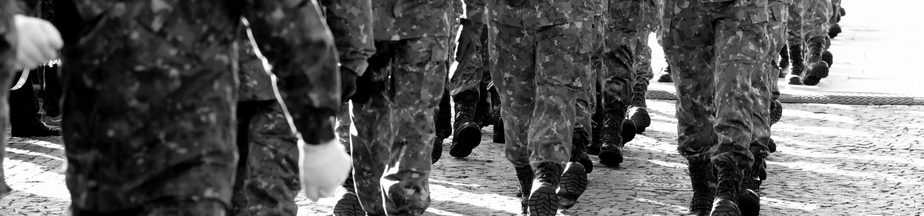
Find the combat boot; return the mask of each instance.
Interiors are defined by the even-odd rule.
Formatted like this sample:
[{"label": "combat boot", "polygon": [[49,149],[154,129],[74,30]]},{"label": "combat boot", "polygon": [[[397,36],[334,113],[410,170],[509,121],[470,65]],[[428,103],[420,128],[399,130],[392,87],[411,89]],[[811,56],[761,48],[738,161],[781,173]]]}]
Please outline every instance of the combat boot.
[{"label": "combat boot", "polygon": [[[822,57],[822,61],[826,62],[829,66],[833,66],[833,55],[830,51],[826,50],[822,53],[821,59]],[[826,78],[828,74],[825,74],[825,78]]]},{"label": "combat boot", "polygon": [[527,201],[530,195],[530,191],[532,187],[532,182],[535,176],[531,167],[529,165],[524,167],[515,167],[516,176],[518,180],[520,188],[519,195],[521,198],[521,206],[522,214],[526,216],[528,208]]},{"label": "combat boot", "polygon": [[557,214],[559,201],[556,191],[559,186],[559,182],[562,175],[563,167],[561,164],[553,162],[544,162],[537,165],[535,171],[535,176],[527,201],[527,212],[529,216],[553,216]]},{"label": "combat boot", "polygon": [[474,148],[480,144],[481,136],[481,132],[480,127],[475,120],[477,93],[466,93],[468,92],[456,95],[456,109],[457,115],[454,122],[452,143],[450,147],[450,155],[454,157],[463,158],[469,156]]},{"label": "combat boot", "polygon": [[650,127],[651,121],[650,116],[647,110],[647,108],[643,107],[634,107],[629,110],[630,119],[633,124],[635,128],[635,133],[640,134],[644,132],[649,125]]},{"label": "combat boot", "polygon": [[586,173],[591,173],[593,170],[593,163],[592,161],[586,152],[586,149],[590,143],[591,136],[590,132],[582,127],[575,127],[572,139],[572,143],[573,147],[572,151],[571,162],[576,162],[581,164]]},{"label": "combat boot", "polygon": [[347,190],[338,201],[335,205],[333,211],[335,216],[365,216],[366,212],[364,211],[356,194],[352,177],[349,177],[344,183],[343,187]]},{"label": "combat boot", "polygon": [[791,65],[791,75],[794,75],[790,78],[789,83],[791,85],[802,85],[802,81],[801,76],[805,69],[803,58],[804,58],[803,52],[801,44],[789,44],[789,54]]},{"label": "combat boot", "polygon": [[561,182],[557,191],[557,195],[559,200],[559,206],[563,209],[568,209],[572,207],[576,204],[578,199],[584,192],[587,188],[588,183],[587,174],[590,171],[585,171],[585,166],[581,163],[569,162],[561,178]]},{"label": "combat boot", "polygon": [[634,139],[636,134],[637,134],[637,127],[635,123],[630,119],[624,119],[622,122],[621,136],[623,145],[629,142]]},{"label": "combat boot", "polygon": [[501,115],[500,100],[499,96],[496,90],[496,88],[492,87],[488,91],[491,97],[491,114],[493,118],[494,129],[493,142],[496,143],[505,143],[504,126],[503,120]]},{"label": "combat boot", "polygon": [[783,108],[781,103],[777,100],[773,100],[770,105],[770,117],[771,125],[773,125],[780,121],[782,117]]},{"label": "combat boot", "polygon": [[498,118],[495,122],[494,127],[493,142],[501,144],[505,143],[505,139],[504,124],[502,119]]},{"label": "combat boot", "polygon": [[439,161],[441,157],[443,149],[443,142],[444,138],[436,137],[434,140],[433,147],[431,155],[431,163],[434,164]]},{"label": "combat boot", "polygon": [[842,29],[840,25],[836,23],[834,23],[829,27],[828,34],[831,39],[833,39],[837,37],[842,31]]},{"label": "combat boot", "polygon": [[817,37],[810,40],[808,44],[808,51],[806,56],[807,60],[809,66],[803,76],[802,80],[803,84],[811,86],[817,85],[821,79],[828,76],[829,65],[822,58],[823,53],[825,48],[826,38],[821,37]]},{"label": "combat boot", "polygon": [[39,118],[31,119],[20,119],[13,118],[11,121],[11,137],[37,137],[60,136],[62,132],[58,129],[50,127],[39,120]]},{"label": "combat boot", "polygon": [[663,83],[671,83],[672,81],[671,73],[671,69],[670,65],[669,65],[664,68],[663,73],[659,78],[657,81]]},{"label": "combat boot", "polygon": [[599,108],[592,116],[592,122],[591,120],[592,128],[591,137],[590,141],[590,145],[587,147],[586,152],[591,155],[599,155],[601,149],[602,143],[602,135],[603,127],[602,122],[603,124],[602,112]]},{"label": "combat boot", "polygon": [[737,167],[735,163],[731,158],[726,156],[727,157],[720,157],[712,160],[716,173],[717,184],[715,196],[710,216],[740,216],[741,212],[738,203],[739,193],[742,193],[741,186],[743,178],[742,170]]},{"label": "combat boot", "polygon": [[693,157],[688,157],[688,169],[693,191],[693,195],[691,199],[689,209],[690,211],[690,215],[699,216],[708,216],[710,212],[712,202],[714,198],[714,192],[715,178],[712,166],[709,160],[702,156],[695,156]]}]

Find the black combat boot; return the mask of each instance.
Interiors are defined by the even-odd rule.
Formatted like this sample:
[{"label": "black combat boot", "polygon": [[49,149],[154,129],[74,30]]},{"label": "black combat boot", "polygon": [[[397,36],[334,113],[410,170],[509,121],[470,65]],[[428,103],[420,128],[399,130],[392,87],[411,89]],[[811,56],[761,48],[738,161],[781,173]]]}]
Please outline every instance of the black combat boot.
[{"label": "black combat boot", "polygon": [[530,191],[532,187],[532,182],[535,176],[531,167],[529,165],[524,167],[515,167],[516,174],[519,184],[520,188],[519,195],[521,198],[521,206],[522,214],[526,215],[528,208],[528,199],[530,195]]},{"label": "black combat boot", "polygon": [[645,107],[634,107],[629,111],[630,115],[630,119],[634,124],[636,133],[639,134],[643,133],[651,123],[650,115]]},{"label": "black combat boot", "polygon": [[454,157],[463,158],[469,156],[474,148],[480,144],[481,134],[480,126],[475,122],[476,102],[478,97],[476,92],[464,92],[456,95],[454,99],[456,100],[456,110],[457,114],[455,120],[453,129],[454,135],[452,139],[452,144],[450,148],[450,155]]},{"label": "black combat boot", "polygon": [[438,137],[434,139],[433,147],[431,155],[431,163],[434,164],[439,161],[441,157],[443,149],[443,140],[446,138],[443,138]]},{"label": "black combat boot", "polygon": [[559,200],[559,206],[563,209],[568,209],[572,207],[576,204],[578,199],[584,192],[587,188],[588,183],[587,174],[590,172],[585,170],[585,166],[577,162],[569,162],[562,175],[561,182],[557,191],[557,195]]},{"label": "black combat boot", "polygon": [[553,216],[557,214],[559,201],[556,191],[559,186],[559,182],[563,171],[563,167],[561,164],[552,162],[543,162],[536,166],[535,175],[527,201],[528,216]]},{"label": "black combat boot", "polygon": [[431,155],[432,163],[436,163],[441,158],[443,147],[443,141],[447,138],[452,135],[452,129],[453,131],[451,120],[452,122],[451,98],[448,90],[446,90],[435,113],[434,121],[435,125],[436,136],[433,142],[433,147]]},{"label": "black combat boot", "polygon": [[802,79],[803,84],[811,86],[817,85],[821,79],[828,76],[829,65],[824,61],[823,62],[822,56],[825,48],[826,38],[822,37],[816,37],[809,40],[807,47],[808,51],[805,59],[808,64],[808,67]]},{"label": "black combat boot", "polygon": [[[635,126],[633,125],[627,125],[625,117],[625,106],[617,103],[613,108],[605,108],[604,117],[602,124],[601,139],[602,144],[599,155],[600,163],[609,167],[618,167],[623,161],[623,147],[625,143],[623,136],[624,133],[623,126]],[[634,132],[630,134],[634,136]]]},{"label": "black combat boot", "polygon": [[621,135],[623,142],[624,145],[634,139],[638,129],[635,123],[632,119],[624,119],[622,123]]},{"label": "black combat boot", "polygon": [[335,216],[365,216],[366,214],[361,205],[355,192],[354,183],[351,175],[344,183],[343,186],[346,191],[338,201],[335,205],[333,211]]},{"label": "black combat boot", "polygon": [[771,125],[773,125],[777,123],[782,117],[783,108],[781,103],[777,100],[772,100],[770,108],[770,117]]},{"label": "black combat boot", "polygon": [[738,198],[737,203],[741,211],[742,215],[751,216],[759,215],[760,209],[760,188],[762,184],[766,179],[766,168],[765,159],[769,154],[768,149],[776,147],[771,138],[761,138],[751,144],[750,149],[755,160],[753,164],[749,169],[744,171],[744,175],[742,181],[742,185],[743,189]]},{"label": "black combat boot", "polygon": [[671,83],[672,81],[671,72],[671,68],[669,65],[664,68],[663,73],[659,78],[657,81],[663,83]]},{"label": "black combat boot", "polygon": [[[586,152],[591,155],[599,155],[602,145],[603,121],[603,113],[602,109],[598,107],[595,112],[591,117],[592,130],[591,134],[590,145],[587,147]],[[598,99],[598,105],[600,102]]]},{"label": "black combat boot", "polygon": [[593,169],[593,162],[585,151],[590,143],[591,135],[589,131],[584,128],[580,127],[575,127],[572,139],[572,143],[573,147],[571,157],[571,162],[576,162],[581,164],[586,171],[586,173],[591,173]]},{"label": "black combat boot", "polygon": [[742,170],[738,168],[735,162],[729,157],[720,157],[712,160],[713,166],[716,172],[717,184],[715,196],[710,216],[740,216],[741,212],[737,202],[741,191],[743,176]]},{"label": "black combat boot", "polygon": [[789,83],[791,85],[802,85],[803,83],[801,77],[805,69],[803,58],[804,57],[802,48],[802,44],[789,44],[789,50],[790,56],[789,54],[791,65],[791,74],[794,75],[790,78]]},{"label": "black combat boot", "polygon": [[[822,53],[822,61],[826,62],[829,66],[833,66],[833,55],[830,51],[826,50]],[[825,74],[825,78],[826,78],[828,74]]]},{"label": "black combat boot", "polygon": [[842,29],[840,25],[836,23],[834,23],[829,27],[828,34],[831,39],[833,39],[837,37],[842,31]]},{"label": "black combat boot", "polygon": [[502,144],[505,143],[504,126],[503,120],[501,114],[500,103],[500,99],[498,93],[496,92],[496,88],[492,88],[488,91],[491,96],[491,111],[493,118],[494,129],[493,142]]},{"label": "black combat boot", "polygon": [[693,196],[690,202],[689,211],[690,209],[690,215],[699,216],[708,216],[711,210],[711,205],[714,198],[714,190],[715,178],[712,166],[709,160],[703,156],[696,156],[694,157],[688,157],[688,169],[693,191]]}]

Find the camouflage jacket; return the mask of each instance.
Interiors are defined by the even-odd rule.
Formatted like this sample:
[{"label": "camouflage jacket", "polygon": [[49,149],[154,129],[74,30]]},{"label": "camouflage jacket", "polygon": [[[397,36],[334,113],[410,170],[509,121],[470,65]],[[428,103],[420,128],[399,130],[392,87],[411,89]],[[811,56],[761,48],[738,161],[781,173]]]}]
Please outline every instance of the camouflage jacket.
[{"label": "camouflage jacket", "polygon": [[591,20],[602,15],[606,7],[606,0],[570,0],[566,1],[558,0],[497,0],[490,3],[494,4],[487,7],[492,11],[489,16],[491,21],[501,24],[511,26],[527,28],[534,28],[578,22],[582,22]]},{"label": "camouflage jacket", "polygon": [[342,67],[354,72],[357,76],[361,76],[368,66],[367,59],[372,56],[375,52],[373,33],[373,25],[372,0],[320,0],[321,5],[323,6],[327,22],[333,34],[340,61]]},{"label": "camouflage jacket", "polygon": [[[241,17],[248,19],[260,49],[269,61],[278,80],[279,91],[294,121],[296,129],[305,137],[323,136],[325,141],[333,138],[333,125],[326,122],[324,114],[332,116],[339,108],[341,94],[333,39],[315,0],[278,1],[274,0],[203,0],[193,1],[171,0],[72,0],[79,18],[84,21],[79,41],[65,45],[65,60],[71,70],[69,75],[71,88],[85,88],[108,93],[99,100],[128,101],[127,106],[152,107],[169,107],[189,103],[222,103],[218,101],[207,101],[202,98],[227,98],[236,94],[238,56],[234,44],[240,40]],[[320,143],[306,138],[307,143]]]},{"label": "camouflage jacket", "polygon": [[429,37],[450,36],[451,25],[455,22],[452,17],[452,4],[451,0],[373,0],[373,11],[375,18],[375,40],[380,41],[394,41],[406,39],[425,37]]}]

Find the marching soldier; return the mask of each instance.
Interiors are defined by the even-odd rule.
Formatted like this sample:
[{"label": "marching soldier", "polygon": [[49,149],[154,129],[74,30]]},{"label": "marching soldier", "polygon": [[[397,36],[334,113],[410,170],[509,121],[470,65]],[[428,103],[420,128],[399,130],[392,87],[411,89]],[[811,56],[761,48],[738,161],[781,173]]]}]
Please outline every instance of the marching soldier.
[{"label": "marching soldier", "polygon": [[670,62],[679,99],[677,109],[679,142],[678,151],[688,159],[693,193],[690,209],[694,215],[750,215],[759,210],[759,199],[754,191],[740,187],[754,162],[753,147],[767,149],[757,141],[763,131],[752,127],[768,124],[768,106],[757,88],[765,88],[767,76],[765,66],[770,47],[770,42],[767,35],[768,7],[766,0],[743,1],[739,0],[679,0],[666,2],[663,43]]}]

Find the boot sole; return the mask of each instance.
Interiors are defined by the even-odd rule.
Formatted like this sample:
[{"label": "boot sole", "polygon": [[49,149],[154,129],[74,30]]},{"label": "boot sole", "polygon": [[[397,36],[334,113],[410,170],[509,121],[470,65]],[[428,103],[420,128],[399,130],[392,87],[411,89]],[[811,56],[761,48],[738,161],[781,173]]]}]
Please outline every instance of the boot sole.
[{"label": "boot sole", "polygon": [[616,148],[609,150],[605,151],[601,151],[599,155],[600,163],[608,167],[613,167],[618,168],[623,161],[623,156],[621,150],[617,148]]},{"label": "boot sole", "polygon": [[463,127],[453,139],[454,142],[450,150],[450,155],[459,158],[463,158],[469,156],[472,152],[474,148],[480,144],[481,132],[479,128],[471,127]]},{"label": "boot sole", "polygon": [[558,191],[559,205],[562,209],[568,209],[572,207],[576,204],[579,197],[586,191],[588,183],[587,174],[583,164],[577,163],[570,163],[562,176]]},{"label": "boot sole", "polygon": [[534,191],[532,191],[527,201],[528,211],[528,215],[533,216],[553,216],[557,214],[558,197],[555,192],[555,188],[549,186],[543,185],[538,188]]},{"label": "boot sole", "polygon": [[760,211],[760,199],[758,194],[752,190],[748,189],[742,192],[739,196],[738,205],[741,215],[748,216],[755,216],[759,215]]},{"label": "boot sole", "polygon": [[650,115],[646,112],[644,112],[636,111],[630,118],[635,125],[636,129],[636,131],[635,129],[636,134],[642,134],[651,123]]},{"label": "boot sole", "polygon": [[818,84],[822,78],[824,78],[828,73],[828,66],[823,62],[818,62],[813,64],[807,73],[804,79],[802,80],[804,85],[810,86],[814,86]]},{"label": "boot sole", "polygon": [[623,142],[623,144],[627,143],[633,140],[635,136],[637,131],[636,126],[633,121],[629,120],[624,120],[622,123],[622,130],[621,134]]}]

